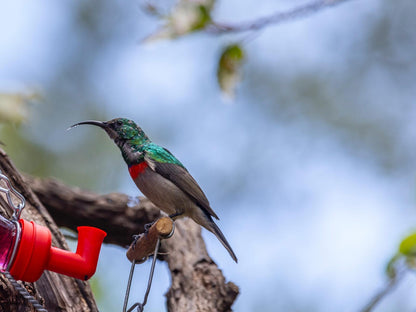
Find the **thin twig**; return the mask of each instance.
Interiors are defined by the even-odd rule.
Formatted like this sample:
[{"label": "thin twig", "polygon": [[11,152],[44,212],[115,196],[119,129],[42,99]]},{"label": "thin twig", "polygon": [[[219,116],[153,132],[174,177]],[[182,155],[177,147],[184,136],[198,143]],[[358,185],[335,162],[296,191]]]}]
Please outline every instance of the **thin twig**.
[{"label": "thin twig", "polygon": [[359,311],[361,312],[368,312],[372,311],[381,300],[387,295],[392,292],[402,279],[407,271],[404,269],[399,271],[395,277],[391,279],[390,280],[379,292],[375,294],[362,310]]},{"label": "thin twig", "polygon": [[314,13],[333,6],[337,5],[350,0],[319,0],[306,4],[302,5],[284,12],[276,12],[271,15],[260,18],[253,21],[245,22],[237,24],[229,24],[217,22],[212,22],[206,29],[207,32],[216,34],[236,32],[256,31],[261,29],[272,24],[276,24],[289,21],[298,18],[310,15]]}]

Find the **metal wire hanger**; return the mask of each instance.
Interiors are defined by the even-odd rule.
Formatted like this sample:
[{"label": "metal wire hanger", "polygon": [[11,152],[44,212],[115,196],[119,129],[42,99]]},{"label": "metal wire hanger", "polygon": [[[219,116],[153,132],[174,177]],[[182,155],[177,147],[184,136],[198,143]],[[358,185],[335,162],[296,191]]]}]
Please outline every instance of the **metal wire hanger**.
[{"label": "metal wire hanger", "polygon": [[[152,283],[156,262],[160,247],[161,239],[164,238],[169,238],[173,235],[175,227],[172,221],[172,229],[170,233],[166,236],[162,237],[158,236],[153,254],[153,257],[150,271],[148,279],[147,286],[144,296],[143,303],[136,302],[127,310],[128,301],[131,287],[132,280],[134,273],[135,266],[146,261],[147,257],[141,260],[136,260],[132,261],[132,263],[129,275],[124,302],[123,308],[122,312],[132,312],[137,306],[137,312],[143,312],[149,295]],[[135,241],[133,244],[137,243]]]}]

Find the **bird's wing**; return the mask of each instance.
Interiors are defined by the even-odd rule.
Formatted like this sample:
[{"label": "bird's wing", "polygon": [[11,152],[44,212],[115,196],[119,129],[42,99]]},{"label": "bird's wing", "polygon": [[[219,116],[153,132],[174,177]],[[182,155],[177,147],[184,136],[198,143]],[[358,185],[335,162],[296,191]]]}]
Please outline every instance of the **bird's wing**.
[{"label": "bird's wing", "polygon": [[151,169],[173,183],[193,200],[199,206],[203,209],[210,215],[219,220],[219,218],[210,206],[209,202],[202,190],[194,179],[186,169],[167,149],[163,149],[163,151],[159,150],[155,158],[152,151],[146,151],[144,159]]}]

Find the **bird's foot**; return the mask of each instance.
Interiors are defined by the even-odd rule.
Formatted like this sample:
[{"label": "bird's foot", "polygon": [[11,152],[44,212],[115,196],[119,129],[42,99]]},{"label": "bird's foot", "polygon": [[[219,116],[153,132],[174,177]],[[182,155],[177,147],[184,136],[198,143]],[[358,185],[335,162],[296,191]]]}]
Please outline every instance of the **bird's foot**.
[{"label": "bird's foot", "polygon": [[183,213],[183,212],[179,212],[169,215],[169,219],[170,217],[172,220],[176,220],[174,219],[184,214]]},{"label": "bird's foot", "polygon": [[131,244],[133,251],[135,247],[136,245],[136,244],[140,238],[141,237],[143,236],[143,232],[142,234],[133,235],[133,242]]},{"label": "bird's foot", "polygon": [[147,233],[151,227],[155,222],[154,220],[153,222],[145,224],[144,227],[145,233]]}]

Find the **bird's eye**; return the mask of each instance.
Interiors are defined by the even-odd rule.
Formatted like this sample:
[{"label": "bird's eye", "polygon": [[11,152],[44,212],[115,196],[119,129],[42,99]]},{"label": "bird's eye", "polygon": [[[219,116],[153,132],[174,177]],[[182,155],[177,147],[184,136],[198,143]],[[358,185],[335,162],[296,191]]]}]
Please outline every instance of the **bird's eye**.
[{"label": "bird's eye", "polygon": [[121,124],[123,123],[119,120],[115,123],[119,126],[123,125]]}]

